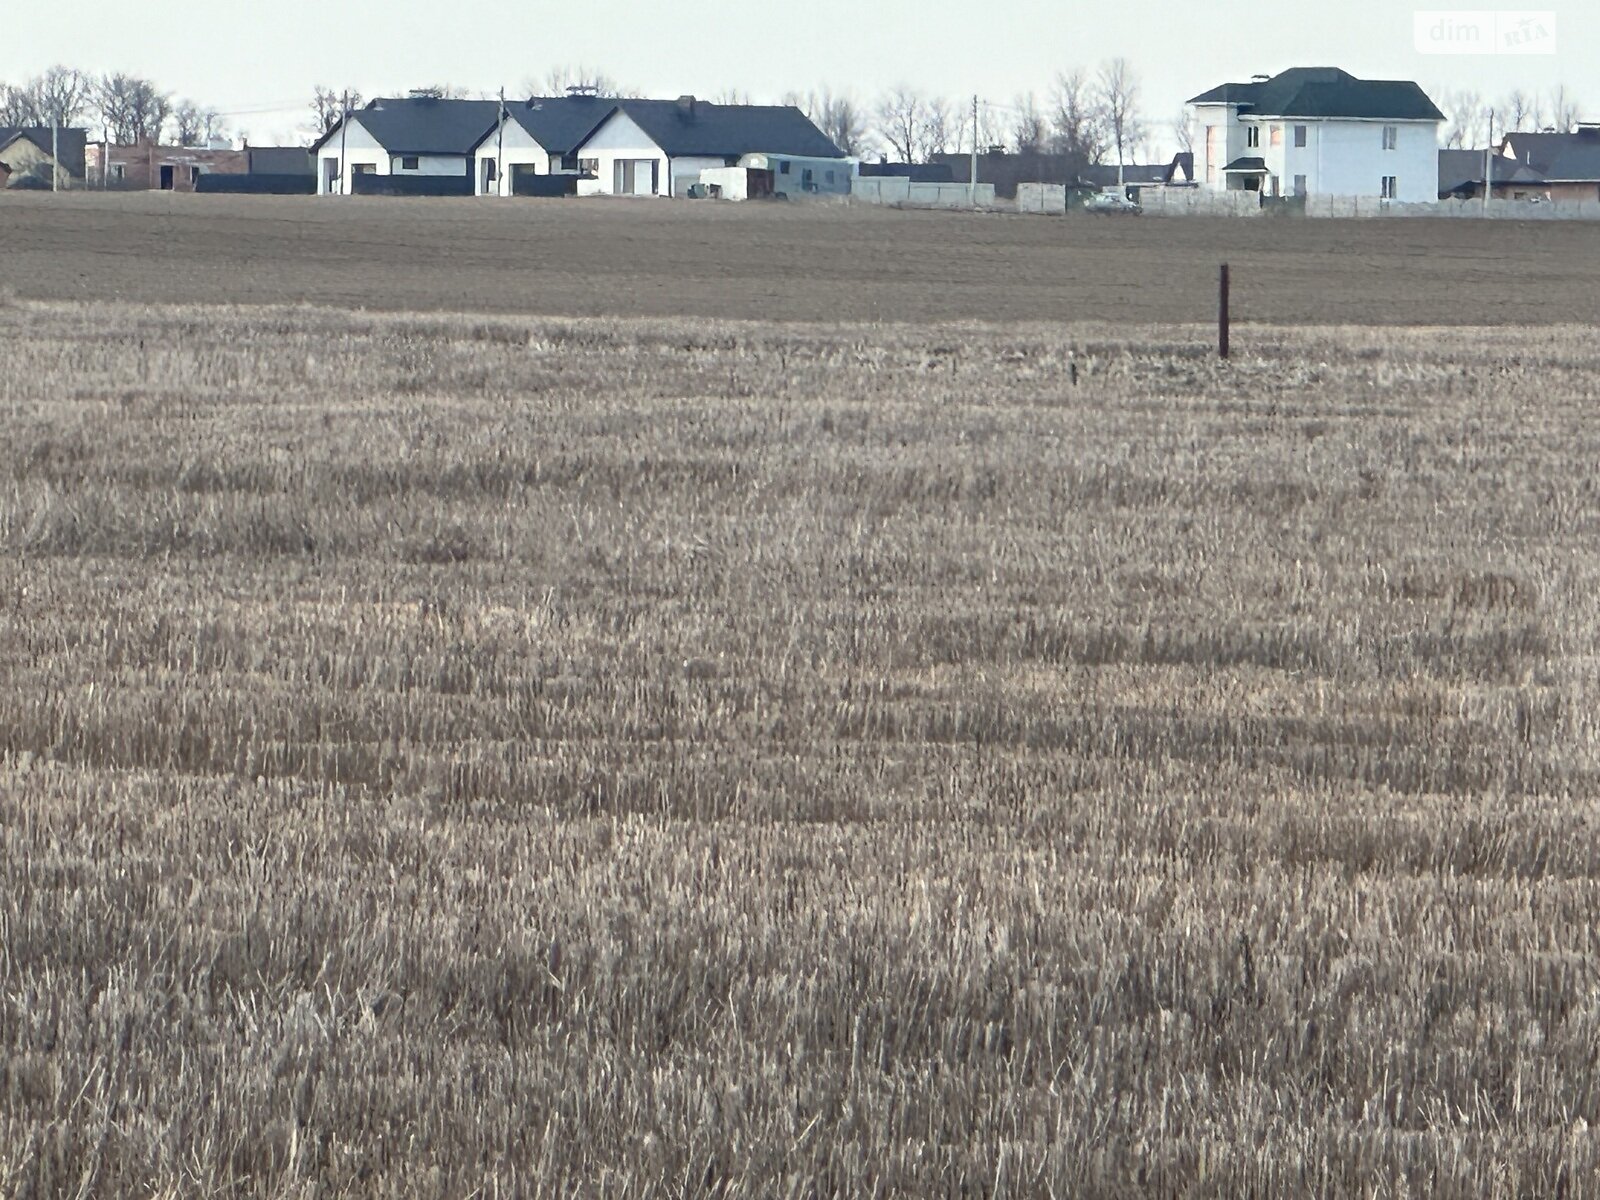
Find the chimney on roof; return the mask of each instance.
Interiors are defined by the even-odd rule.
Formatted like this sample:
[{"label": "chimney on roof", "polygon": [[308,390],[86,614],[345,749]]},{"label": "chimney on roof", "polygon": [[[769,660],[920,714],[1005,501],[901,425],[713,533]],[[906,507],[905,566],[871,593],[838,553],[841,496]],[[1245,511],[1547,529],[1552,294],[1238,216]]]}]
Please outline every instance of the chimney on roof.
[{"label": "chimney on roof", "polygon": [[695,116],[697,102],[695,97],[691,94],[679,95],[676,102],[681,116],[691,119]]},{"label": "chimney on roof", "polygon": [[1270,80],[1271,76],[1266,74],[1259,73],[1252,75],[1251,82],[1256,83],[1265,82]]}]

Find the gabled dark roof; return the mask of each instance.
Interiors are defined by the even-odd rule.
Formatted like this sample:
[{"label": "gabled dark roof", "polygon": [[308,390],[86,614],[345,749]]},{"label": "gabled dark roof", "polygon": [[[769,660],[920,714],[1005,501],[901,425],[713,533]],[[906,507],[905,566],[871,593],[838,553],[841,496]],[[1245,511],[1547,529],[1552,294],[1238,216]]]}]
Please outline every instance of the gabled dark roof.
[{"label": "gabled dark roof", "polygon": [[[1442,196],[1470,186],[1481,187],[1483,179],[1485,154],[1483,150],[1461,149],[1444,149],[1439,151],[1439,191]],[[1505,183],[1539,185],[1546,183],[1545,177],[1535,169],[1499,154],[1490,154],[1490,175],[1495,184]]]},{"label": "gabled dark roof", "polygon": [[585,95],[572,95],[564,97],[538,97],[507,104],[508,116],[523,128],[547,153],[565,155],[576,149],[616,107],[617,100]]},{"label": "gabled dark roof", "polygon": [[721,105],[687,98],[677,101],[651,100],[622,100],[613,109],[627,114],[667,156],[738,157],[751,152],[822,158],[843,158],[843,153],[795,106]]},{"label": "gabled dark roof", "polygon": [[[500,102],[409,97],[375,99],[365,107],[350,113],[350,119],[359,123],[389,154],[468,155],[498,120]],[[338,122],[311,149],[315,151],[338,135],[339,126]]]},{"label": "gabled dark roof", "polygon": [[1223,167],[1223,172],[1248,173],[1265,173],[1267,168],[1263,157],[1245,156],[1231,161]]},{"label": "gabled dark roof", "polygon": [[1600,181],[1600,129],[1586,127],[1572,133],[1528,133],[1514,132],[1506,135],[1506,142],[1516,160],[1536,170],[1548,181],[1571,182]]},{"label": "gabled dark roof", "polygon": [[1226,83],[1192,98],[1190,104],[1238,104],[1242,115],[1264,117],[1345,118],[1444,121],[1442,113],[1415,82],[1362,80],[1336,68],[1292,68],[1261,82]]},{"label": "gabled dark roof", "polygon": [[[55,131],[57,136],[60,164],[72,177],[83,178],[85,174],[87,137],[86,131],[80,128],[61,127]],[[0,154],[19,138],[24,138],[33,144],[47,155],[51,153],[52,131],[50,127],[31,126],[27,127],[0,127]]]},{"label": "gabled dark roof", "polygon": [[1194,154],[1190,151],[1183,151],[1177,153],[1166,169],[1166,173],[1162,182],[1173,183],[1181,173],[1184,182],[1193,182],[1195,178],[1194,169]]}]

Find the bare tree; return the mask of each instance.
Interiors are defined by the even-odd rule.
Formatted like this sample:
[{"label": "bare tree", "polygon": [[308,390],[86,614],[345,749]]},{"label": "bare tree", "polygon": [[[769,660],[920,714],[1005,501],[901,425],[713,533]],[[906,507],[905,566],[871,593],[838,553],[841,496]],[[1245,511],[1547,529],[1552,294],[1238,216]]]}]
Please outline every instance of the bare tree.
[{"label": "bare tree", "polygon": [[719,105],[738,106],[748,106],[753,104],[751,93],[745,90],[734,88],[725,88],[712,97],[711,102]]},{"label": "bare tree", "polygon": [[1086,72],[1079,67],[1058,75],[1052,94],[1052,147],[1057,154],[1076,156],[1091,164],[1101,162],[1107,147],[1106,122],[1093,85]]},{"label": "bare tree", "polygon": [[1103,112],[1111,147],[1115,150],[1119,167],[1126,163],[1129,152],[1143,140],[1143,123],[1138,106],[1139,97],[1137,80],[1129,61],[1119,56],[1104,63],[1097,74],[1096,87],[1100,107]]},{"label": "bare tree", "polygon": [[138,77],[117,73],[104,76],[96,86],[96,98],[103,122],[115,141],[122,144],[133,144],[143,140],[158,141],[171,113],[170,97],[149,81]]},{"label": "bare tree", "polygon": [[73,126],[79,124],[89,111],[93,97],[93,79],[79,71],[58,65],[20,86],[0,87],[0,125],[14,126],[47,125]]},{"label": "bare tree", "polygon": [[923,108],[919,161],[930,161],[934,155],[949,152],[959,147],[962,135],[962,113],[959,105],[941,97],[934,97],[926,102]]},{"label": "bare tree", "polygon": [[16,127],[34,125],[39,122],[33,96],[25,87],[2,85],[0,89],[0,126]]},{"label": "bare tree", "polygon": [[189,99],[178,101],[173,107],[172,116],[174,134],[179,146],[193,146],[199,144],[203,133],[204,119],[201,109]]},{"label": "bare tree", "polygon": [[1562,83],[1553,89],[1550,99],[1550,125],[1556,132],[1569,133],[1576,129],[1580,119],[1579,107],[1575,95]]},{"label": "bare tree", "polygon": [[349,89],[342,92],[318,85],[315,89],[311,108],[314,114],[315,132],[319,137],[329,132],[337,125],[344,115],[346,103],[351,111],[363,106],[363,95],[357,90]]},{"label": "bare tree", "polygon": [[1509,94],[1506,99],[1497,109],[1503,122],[1503,127],[1506,131],[1513,132],[1540,128],[1540,115],[1537,97],[1517,88]]},{"label": "bare tree", "polygon": [[905,85],[900,85],[884,95],[879,101],[876,111],[876,132],[899,160],[905,162],[915,162],[920,160],[927,117],[927,103],[919,93]]},{"label": "bare tree", "polygon": [[94,84],[92,78],[83,72],[57,64],[28,84],[39,123],[72,126],[80,123],[90,108],[93,96]]},{"label": "bare tree", "polygon": [[1048,125],[1032,92],[1028,92],[1017,97],[1014,104],[1014,112],[1011,131],[1011,145],[1018,154],[1037,154],[1043,151],[1049,138]]},{"label": "bare tree", "polygon": [[1478,92],[1463,89],[1444,93],[1441,99],[1441,108],[1448,120],[1444,141],[1445,148],[1467,149],[1479,147],[1487,138],[1487,108]]},{"label": "bare tree", "polygon": [[781,103],[799,108],[846,156],[858,157],[868,152],[870,147],[866,116],[854,98],[847,93],[836,94],[825,88],[807,93],[789,92],[782,97]]},{"label": "bare tree", "polygon": [[1183,107],[1172,120],[1171,125],[1173,136],[1179,153],[1194,154],[1196,131],[1193,111],[1187,107]]}]

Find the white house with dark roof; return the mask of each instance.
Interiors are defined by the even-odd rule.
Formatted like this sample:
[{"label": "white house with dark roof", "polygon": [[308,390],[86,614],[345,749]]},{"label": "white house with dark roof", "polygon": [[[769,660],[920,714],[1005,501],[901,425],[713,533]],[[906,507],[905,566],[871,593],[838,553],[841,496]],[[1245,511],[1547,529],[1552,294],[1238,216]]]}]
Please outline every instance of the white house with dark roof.
[{"label": "white house with dark roof", "polygon": [[1438,130],[1444,116],[1415,82],[1361,80],[1337,68],[1294,68],[1270,77],[1260,76],[1248,83],[1226,83],[1191,99],[1198,125],[1196,174],[1203,190],[1254,190],[1266,195],[1370,196],[1410,202],[1435,202],[1439,188]]},{"label": "white house with dark roof", "polygon": [[535,97],[524,101],[508,102],[502,115],[473,150],[476,195],[514,195],[517,176],[526,173],[541,175],[579,172],[575,149],[613,110],[617,101],[584,94],[575,94],[564,97]]},{"label": "white house with dark roof", "polygon": [[590,194],[682,196],[699,181],[702,170],[742,164],[773,171],[776,192],[848,191],[853,164],[796,106],[719,105],[684,96],[676,100],[621,100],[573,153],[588,176],[579,191]]},{"label": "white house with dark roof", "polygon": [[350,194],[354,175],[363,174],[460,179],[461,194],[471,194],[473,153],[487,132],[496,126],[501,109],[498,101],[452,100],[417,96],[401,99],[376,99],[337,123],[311,147],[317,163],[317,194]]}]

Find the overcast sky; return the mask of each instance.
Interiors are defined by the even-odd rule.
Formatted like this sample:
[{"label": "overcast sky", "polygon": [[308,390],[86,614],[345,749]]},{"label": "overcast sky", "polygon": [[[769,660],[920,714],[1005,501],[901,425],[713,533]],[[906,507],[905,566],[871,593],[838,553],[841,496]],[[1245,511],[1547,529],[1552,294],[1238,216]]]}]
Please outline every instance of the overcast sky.
[{"label": "overcast sky", "polygon": [[583,63],[649,95],[713,95],[734,88],[760,102],[822,85],[847,90],[869,104],[886,87],[905,82],[925,91],[1008,104],[1029,88],[1044,95],[1058,69],[1123,54],[1132,62],[1141,83],[1143,113],[1163,133],[1186,97],[1218,83],[1297,65],[1336,65],[1364,77],[1415,79],[1433,94],[1468,86],[1492,97],[1519,86],[1542,94],[1563,82],[1576,92],[1586,117],[1600,117],[1600,4],[1557,6],[1553,55],[1424,55],[1415,49],[1414,6],[1389,0],[1352,0],[1306,6],[1275,0],[1086,0],[1071,4],[957,3],[952,0],[815,0],[766,6],[747,0],[589,0],[579,3],[507,3],[503,0],[224,0],[63,0],[28,3],[7,4],[6,36],[0,40],[0,81],[17,82],[58,61],[97,72],[117,70],[148,76],[164,89],[230,113],[229,124],[260,142],[292,137],[314,85],[353,86],[372,96],[434,83],[515,94],[556,66]]}]

